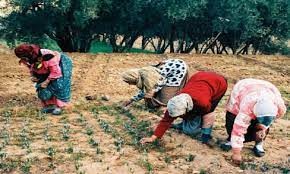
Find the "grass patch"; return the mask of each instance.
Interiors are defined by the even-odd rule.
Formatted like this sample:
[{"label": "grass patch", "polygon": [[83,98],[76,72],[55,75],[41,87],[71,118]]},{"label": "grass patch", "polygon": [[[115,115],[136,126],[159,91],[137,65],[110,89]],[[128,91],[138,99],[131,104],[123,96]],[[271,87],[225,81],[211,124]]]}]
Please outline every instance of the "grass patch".
[{"label": "grass patch", "polygon": [[[89,50],[90,53],[112,53],[113,51],[112,46],[109,44],[105,42],[95,41],[94,43],[93,41]],[[152,51],[148,50],[144,50],[137,48],[132,48],[128,51],[126,52],[133,53],[155,53]]]},{"label": "grass patch", "polygon": [[105,42],[92,42],[91,46],[89,50],[89,52],[94,53],[112,53],[112,47],[108,44]]}]

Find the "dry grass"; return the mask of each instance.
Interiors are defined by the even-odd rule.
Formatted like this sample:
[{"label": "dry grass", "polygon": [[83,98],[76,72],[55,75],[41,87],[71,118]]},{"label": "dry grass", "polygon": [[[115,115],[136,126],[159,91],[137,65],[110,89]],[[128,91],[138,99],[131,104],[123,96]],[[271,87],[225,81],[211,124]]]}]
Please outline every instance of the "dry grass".
[{"label": "dry grass", "polygon": [[[29,75],[25,67],[19,66],[15,57],[9,53],[3,53],[0,58],[0,77],[1,81],[0,88],[0,173],[100,173],[235,173],[239,172],[250,173],[258,173],[262,172],[279,173],[289,171],[289,156],[290,130],[289,111],[284,119],[279,120],[275,123],[267,140],[265,146],[267,153],[265,157],[259,158],[254,157],[250,149],[253,144],[247,144],[243,152],[243,156],[246,162],[240,167],[233,166],[229,161],[230,152],[222,152],[217,145],[212,148],[202,145],[199,141],[171,130],[167,132],[162,141],[156,143],[151,146],[140,146],[137,141],[143,136],[149,135],[160,119],[160,113],[146,109],[141,102],[133,106],[129,112],[119,108],[118,103],[130,97],[136,92],[135,88],[124,83],[120,78],[120,73],[127,69],[156,63],[164,58],[175,57],[187,60],[192,73],[198,70],[212,70],[222,74],[228,78],[230,86],[225,96],[216,111],[217,121],[214,130],[214,136],[222,141],[226,136],[224,125],[224,106],[233,85],[237,80],[249,77],[264,79],[268,80],[277,85],[286,101],[290,103],[290,58],[275,56],[254,56],[242,57],[218,55],[180,55],[126,54],[70,54],[74,61],[73,84],[73,96],[72,103],[74,107],[72,113],[66,113],[58,117],[40,114],[38,103],[33,87],[29,79]],[[95,100],[86,101],[85,96],[94,96]],[[111,99],[107,101],[101,100],[102,94],[107,96]]]}]

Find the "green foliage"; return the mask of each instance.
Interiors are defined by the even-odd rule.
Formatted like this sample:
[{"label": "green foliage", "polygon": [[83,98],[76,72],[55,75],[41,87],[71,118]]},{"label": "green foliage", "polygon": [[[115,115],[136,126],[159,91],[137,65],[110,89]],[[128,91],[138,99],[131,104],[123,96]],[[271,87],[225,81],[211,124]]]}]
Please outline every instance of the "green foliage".
[{"label": "green foliage", "polygon": [[91,44],[90,51],[90,52],[95,53],[112,53],[112,47],[108,44],[105,42],[94,42]]},{"label": "green foliage", "polygon": [[[259,52],[267,54],[279,53],[289,55],[289,49],[284,44],[290,37],[290,11],[288,0],[257,0],[253,1],[243,0],[162,0],[155,1],[129,0],[124,1],[118,0],[46,0],[39,2],[32,0],[12,0],[11,4],[14,10],[6,17],[0,20],[0,35],[11,47],[21,42],[37,43],[44,47],[69,52],[101,52],[105,53],[118,52],[143,52],[148,45],[152,46],[155,53],[164,53],[169,47],[171,52],[188,53],[194,50],[198,53],[207,53],[209,50],[214,53],[248,54],[250,50],[255,54]],[[142,37],[141,49],[134,49],[133,45],[138,37]]]}]

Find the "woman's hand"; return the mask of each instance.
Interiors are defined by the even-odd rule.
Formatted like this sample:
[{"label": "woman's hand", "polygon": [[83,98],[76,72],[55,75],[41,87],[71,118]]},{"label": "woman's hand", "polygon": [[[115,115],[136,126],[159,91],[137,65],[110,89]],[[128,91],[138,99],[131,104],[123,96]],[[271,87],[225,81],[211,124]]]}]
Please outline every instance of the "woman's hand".
[{"label": "woman's hand", "polygon": [[122,106],[126,108],[127,107],[134,101],[131,100],[127,100],[129,101],[124,101],[122,104]]},{"label": "woman's hand", "polygon": [[50,80],[46,79],[48,80],[46,80],[40,84],[40,87],[43,88],[47,88],[48,84],[49,84]]},{"label": "woman's hand", "polygon": [[142,145],[147,144],[145,143],[150,143],[154,142],[157,138],[157,136],[153,135],[150,137],[146,137],[141,139],[140,142]]},{"label": "woman's hand", "polygon": [[148,98],[146,99],[151,99],[154,95],[154,91],[149,91],[151,92],[147,92],[144,97],[145,99]]},{"label": "woman's hand", "polygon": [[232,151],[233,152],[232,157],[231,157],[234,164],[239,165],[242,163],[241,149],[239,149],[233,148]]},{"label": "woman's hand", "polygon": [[39,79],[33,76],[31,77],[31,81],[35,83],[39,81]]}]

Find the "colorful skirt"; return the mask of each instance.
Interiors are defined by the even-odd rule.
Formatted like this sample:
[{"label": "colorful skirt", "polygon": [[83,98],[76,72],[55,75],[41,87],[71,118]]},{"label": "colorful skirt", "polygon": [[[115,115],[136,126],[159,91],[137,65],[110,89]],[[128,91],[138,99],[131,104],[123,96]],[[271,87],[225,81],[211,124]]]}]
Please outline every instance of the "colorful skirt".
[{"label": "colorful skirt", "polygon": [[37,94],[39,99],[44,101],[47,100],[51,99],[52,97],[56,97],[57,99],[62,101],[65,102],[69,102],[71,97],[71,86],[72,66],[72,61],[67,55],[63,54],[61,54],[60,67],[62,71],[62,77],[61,77],[50,82],[47,88],[42,88],[40,87],[40,83],[37,84],[36,87]]}]

